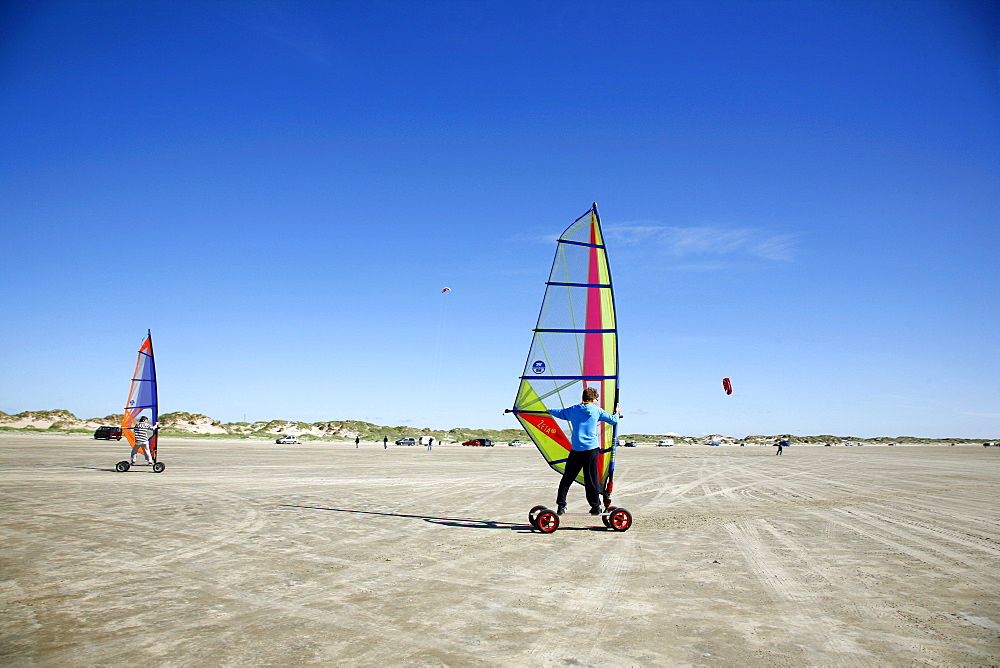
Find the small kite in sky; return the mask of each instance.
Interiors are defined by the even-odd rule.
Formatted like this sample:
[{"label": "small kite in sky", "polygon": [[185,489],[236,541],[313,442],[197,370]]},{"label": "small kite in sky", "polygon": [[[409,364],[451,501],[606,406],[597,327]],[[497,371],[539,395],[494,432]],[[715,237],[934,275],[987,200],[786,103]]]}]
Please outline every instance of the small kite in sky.
[{"label": "small kite in sky", "polygon": [[441,291],[442,293],[446,292],[451,291],[451,288],[449,287],[443,287]]},{"label": "small kite in sky", "polygon": [[723,379],[722,384],[725,391],[727,395],[731,395],[733,391],[731,381],[728,377]]}]

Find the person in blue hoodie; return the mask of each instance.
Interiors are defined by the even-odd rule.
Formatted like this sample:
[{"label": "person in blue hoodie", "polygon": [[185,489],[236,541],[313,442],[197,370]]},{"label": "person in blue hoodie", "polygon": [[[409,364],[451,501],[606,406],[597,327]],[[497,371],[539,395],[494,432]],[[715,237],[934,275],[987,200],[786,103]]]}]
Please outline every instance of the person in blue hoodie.
[{"label": "person in blue hoodie", "polygon": [[548,411],[554,417],[569,421],[572,426],[571,447],[557,494],[557,513],[561,515],[566,511],[567,492],[580,471],[584,471],[584,483],[587,499],[591,507],[590,515],[599,515],[601,510],[598,467],[601,445],[598,435],[598,422],[605,422],[613,425],[617,424],[621,416],[620,408],[616,405],[614,414],[609,414],[597,405],[599,394],[596,388],[588,387],[583,390],[581,404],[559,409],[552,409]]}]

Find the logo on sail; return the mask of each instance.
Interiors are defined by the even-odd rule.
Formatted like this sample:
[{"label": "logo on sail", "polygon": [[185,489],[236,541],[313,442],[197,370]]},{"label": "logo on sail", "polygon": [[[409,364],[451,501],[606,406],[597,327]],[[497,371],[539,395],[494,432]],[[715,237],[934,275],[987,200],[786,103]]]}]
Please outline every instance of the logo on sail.
[{"label": "logo on sail", "polygon": [[538,360],[532,364],[532,369],[533,373],[537,374],[541,374],[545,372],[546,368],[544,361]]}]

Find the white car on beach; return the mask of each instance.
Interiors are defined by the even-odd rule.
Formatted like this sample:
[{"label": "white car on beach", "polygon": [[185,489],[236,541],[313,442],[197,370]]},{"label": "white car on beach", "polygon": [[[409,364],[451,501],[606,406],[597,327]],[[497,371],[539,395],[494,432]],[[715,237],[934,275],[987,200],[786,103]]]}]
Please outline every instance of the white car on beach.
[{"label": "white car on beach", "polygon": [[277,444],[301,444],[297,437],[290,435],[282,435],[274,441]]},{"label": "white car on beach", "polygon": [[519,440],[513,440],[508,443],[508,446],[515,447],[520,447],[523,443]]}]

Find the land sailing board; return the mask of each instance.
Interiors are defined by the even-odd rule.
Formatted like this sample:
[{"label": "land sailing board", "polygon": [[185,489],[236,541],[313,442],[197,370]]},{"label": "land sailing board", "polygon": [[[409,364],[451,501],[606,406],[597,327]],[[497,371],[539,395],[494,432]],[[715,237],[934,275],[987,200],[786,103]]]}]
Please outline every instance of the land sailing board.
[{"label": "land sailing board", "polygon": [[[119,472],[128,472],[132,466],[136,466],[139,464],[133,464],[127,460],[121,460],[116,465],[116,470]],[[155,473],[162,473],[165,469],[165,464],[162,462],[154,462],[152,465],[152,471]]]},{"label": "land sailing board", "polygon": [[533,528],[543,533],[554,533],[561,525],[561,517],[573,516],[600,517],[604,526],[608,529],[619,532],[627,531],[632,525],[632,515],[627,509],[612,506],[608,507],[598,515],[592,515],[588,513],[564,513],[560,516],[557,512],[540,505],[532,508],[528,515],[529,522]]}]

